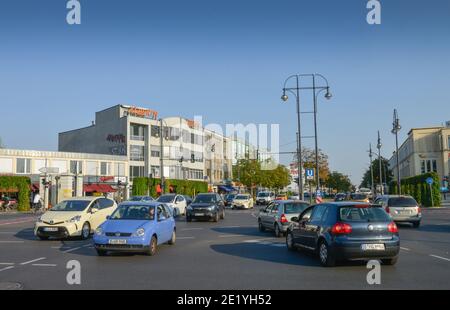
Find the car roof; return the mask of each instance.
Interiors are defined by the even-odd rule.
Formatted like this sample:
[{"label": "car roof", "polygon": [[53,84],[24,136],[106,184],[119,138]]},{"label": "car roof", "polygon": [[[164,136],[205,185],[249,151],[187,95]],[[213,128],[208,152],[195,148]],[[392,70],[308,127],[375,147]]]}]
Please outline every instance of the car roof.
[{"label": "car roof", "polygon": [[156,206],[163,205],[163,203],[155,201],[127,201],[120,203],[119,207],[120,206]]},{"label": "car roof", "polygon": [[276,202],[282,204],[293,203],[304,203],[309,204],[309,202],[295,199],[290,199],[286,200],[280,200]]},{"label": "car roof", "polygon": [[338,207],[358,206],[365,206],[369,205],[371,206],[375,206],[380,207],[377,205],[369,204],[364,202],[350,201],[343,201],[339,202],[330,202],[324,203],[324,205],[328,205]]},{"label": "car roof", "polygon": [[65,199],[62,201],[67,201],[71,200],[74,201],[93,201],[100,198],[106,198],[102,196],[98,197],[94,196],[89,196],[87,197],[74,197]]}]

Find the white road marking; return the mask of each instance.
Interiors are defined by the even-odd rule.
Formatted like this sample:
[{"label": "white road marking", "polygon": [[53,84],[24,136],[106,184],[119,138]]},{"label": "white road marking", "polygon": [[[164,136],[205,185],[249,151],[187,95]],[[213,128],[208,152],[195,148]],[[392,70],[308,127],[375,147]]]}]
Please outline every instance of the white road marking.
[{"label": "white road marking", "polygon": [[0,265],[9,266],[14,265],[14,263],[0,263]]},{"label": "white road marking", "polygon": [[177,240],[194,239],[196,238],[194,237],[177,237]]},{"label": "white road marking", "polygon": [[4,226],[8,225],[19,224],[23,223],[32,222],[36,221],[36,219],[29,219],[27,220],[15,221],[3,223],[0,223],[0,226]]},{"label": "white road marking", "polygon": [[186,229],[181,229],[181,231],[191,231],[198,230],[202,230],[205,228],[184,228]]},{"label": "white road marking", "polygon": [[10,244],[19,243],[23,243],[26,241],[0,241],[0,243],[12,243]]},{"label": "white road marking", "polygon": [[450,259],[443,257],[435,255],[429,255],[432,257],[447,261],[449,261],[450,263]]},{"label": "white road marking", "polygon": [[32,264],[32,266],[41,267],[55,267],[58,265],[54,264]]},{"label": "white road marking", "polygon": [[74,247],[76,248],[71,248],[67,250],[63,251],[63,253],[68,253],[81,249],[81,247]]},{"label": "white road marking", "polygon": [[8,266],[10,267],[6,267],[2,269],[0,269],[0,272],[8,270],[15,268],[14,266]]},{"label": "white road marking", "polygon": [[39,261],[46,259],[45,257],[40,257],[42,258],[39,258],[29,261],[21,263],[20,265],[25,265]]},{"label": "white road marking", "polygon": [[240,237],[243,235],[220,235],[217,237],[222,238],[227,238],[236,237]]},{"label": "white road marking", "polygon": [[408,248],[402,247],[399,248],[402,250],[407,251],[412,251]]}]

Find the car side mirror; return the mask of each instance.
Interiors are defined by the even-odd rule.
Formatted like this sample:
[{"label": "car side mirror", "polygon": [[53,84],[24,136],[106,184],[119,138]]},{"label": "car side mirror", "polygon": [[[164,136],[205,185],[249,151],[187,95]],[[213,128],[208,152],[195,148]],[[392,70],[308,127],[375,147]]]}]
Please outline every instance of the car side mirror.
[{"label": "car side mirror", "polygon": [[112,217],[108,215],[107,217],[106,215],[106,220],[110,220],[111,218]]}]

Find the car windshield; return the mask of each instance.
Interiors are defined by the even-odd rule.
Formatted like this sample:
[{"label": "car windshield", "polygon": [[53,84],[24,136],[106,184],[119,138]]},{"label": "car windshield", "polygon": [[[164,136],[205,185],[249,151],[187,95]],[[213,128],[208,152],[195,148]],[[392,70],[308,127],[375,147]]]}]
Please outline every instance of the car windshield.
[{"label": "car windshield", "polygon": [[340,215],[340,220],[347,222],[383,222],[391,220],[389,216],[381,207],[359,206],[349,206],[347,207],[341,207],[339,211]]},{"label": "car windshield", "polygon": [[155,211],[155,207],[151,206],[125,205],[117,208],[111,216],[109,220],[154,220]]},{"label": "car windshield", "polygon": [[174,195],[164,195],[160,196],[157,200],[159,202],[165,203],[169,203],[173,202],[176,196]]},{"label": "car windshield", "polygon": [[248,200],[249,198],[249,196],[247,195],[239,195],[234,199],[239,200]]},{"label": "car windshield", "polygon": [[357,200],[362,200],[367,199],[367,195],[363,194],[353,194],[352,197],[352,199]]},{"label": "car windshield", "polygon": [[129,200],[132,201],[142,201],[143,199],[143,197],[136,196],[134,197],[133,197]]},{"label": "car windshield", "polygon": [[195,198],[194,203],[214,203],[215,201],[215,195],[199,195]]},{"label": "car windshield", "polygon": [[417,206],[417,201],[416,203],[415,199],[408,197],[397,197],[395,198],[390,198],[388,204],[388,206],[396,207],[397,206]]},{"label": "car windshield", "polygon": [[306,203],[287,203],[283,205],[285,210],[284,213],[289,214],[299,214],[306,210],[306,209],[309,205]]},{"label": "car windshield", "polygon": [[259,192],[258,197],[268,197],[269,195],[269,193],[268,193],[262,192],[264,193],[260,193]]},{"label": "car windshield", "polygon": [[233,199],[237,196],[233,194],[229,194],[231,195],[227,195],[226,198],[227,199]]},{"label": "car windshield", "polygon": [[79,212],[85,210],[89,205],[91,201],[83,200],[68,200],[60,203],[50,209],[50,211],[62,211],[75,212]]}]

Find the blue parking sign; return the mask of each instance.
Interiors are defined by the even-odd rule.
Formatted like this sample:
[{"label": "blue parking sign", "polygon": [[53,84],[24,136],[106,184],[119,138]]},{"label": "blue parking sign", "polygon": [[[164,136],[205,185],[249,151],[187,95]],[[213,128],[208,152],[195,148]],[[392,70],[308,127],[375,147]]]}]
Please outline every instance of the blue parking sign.
[{"label": "blue parking sign", "polygon": [[426,179],[426,183],[429,185],[432,185],[434,182],[433,178],[430,177]]}]

